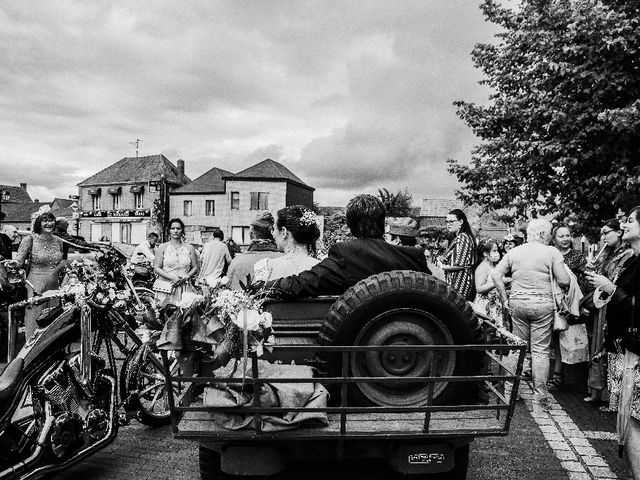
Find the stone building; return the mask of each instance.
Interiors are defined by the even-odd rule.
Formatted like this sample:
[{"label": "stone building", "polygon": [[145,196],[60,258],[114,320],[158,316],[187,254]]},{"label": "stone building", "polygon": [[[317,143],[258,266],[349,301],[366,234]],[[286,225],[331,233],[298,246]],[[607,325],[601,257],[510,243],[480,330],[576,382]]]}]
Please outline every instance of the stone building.
[{"label": "stone building", "polygon": [[140,157],[126,157],[79,183],[78,216],[79,235],[91,241],[107,240],[118,242],[138,244],[145,240],[148,233],[152,231],[161,233],[168,218],[168,200],[170,192],[190,181],[184,172],[184,160],[178,160],[175,166],[163,154]]},{"label": "stone building", "polygon": [[269,210],[273,213],[286,206],[300,204],[312,209],[314,188],[307,185],[282,164],[271,159],[266,159],[236,174],[217,168],[213,168],[192,182],[172,191],[170,197],[170,216],[180,218],[184,221],[188,240],[201,244],[209,238],[214,228],[220,228],[227,238],[231,237],[238,245],[247,245],[249,241],[249,227],[251,221],[259,211]]}]

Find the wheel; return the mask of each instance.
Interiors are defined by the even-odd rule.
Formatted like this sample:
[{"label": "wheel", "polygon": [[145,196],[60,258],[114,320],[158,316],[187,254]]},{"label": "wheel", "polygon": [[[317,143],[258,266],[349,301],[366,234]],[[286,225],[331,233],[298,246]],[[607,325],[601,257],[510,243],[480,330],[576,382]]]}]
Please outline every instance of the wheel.
[{"label": "wheel", "polygon": [[[430,275],[412,271],[392,271],[368,277],[347,290],[332,306],[325,318],[319,333],[320,345],[408,345],[469,344],[482,343],[482,332],[476,316],[466,300],[442,281]],[[348,367],[350,376],[367,377],[391,377],[473,375],[481,371],[481,352],[468,351],[412,352],[377,351],[351,355]],[[353,405],[420,406],[426,404],[428,384],[419,382],[411,383],[378,382],[353,384],[349,390],[349,403]],[[433,404],[464,403],[477,388],[471,388],[468,382],[437,382],[434,388]],[[327,366],[327,373],[332,376],[341,376],[341,364],[339,356],[320,358]],[[436,372],[431,372],[432,356],[436,355]]]},{"label": "wheel", "polygon": [[[148,426],[155,427],[166,425],[170,423],[170,410],[168,402],[168,392],[160,355],[148,345],[141,345],[136,351],[123,372],[124,386],[121,390],[121,397],[125,402],[125,410],[130,411],[137,411],[140,422]],[[180,368],[177,359],[173,358],[170,365],[172,376],[177,376]],[[173,390],[175,397],[179,394],[181,389],[178,383],[174,381]],[[152,361],[152,357],[157,359],[158,365]]]}]

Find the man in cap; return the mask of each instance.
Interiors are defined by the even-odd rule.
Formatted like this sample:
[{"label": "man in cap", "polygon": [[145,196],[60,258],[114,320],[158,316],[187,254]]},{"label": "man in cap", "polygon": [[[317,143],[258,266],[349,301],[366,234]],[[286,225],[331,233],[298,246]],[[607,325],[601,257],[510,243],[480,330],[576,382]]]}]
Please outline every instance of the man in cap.
[{"label": "man in cap", "polygon": [[295,298],[341,294],[359,281],[375,274],[393,270],[413,270],[431,274],[422,250],[412,247],[391,245],[384,240],[385,222],[385,208],[380,199],[372,195],[358,195],[348,203],[346,213],[347,225],[356,239],[334,244],[330,249],[326,258],[310,269],[295,275],[274,280],[264,285],[266,291],[272,291],[281,298]]},{"label": "man in cap", "polygon": [[249,234],[250,238],[250,244],[246,253],[235,255],[229,266],[227,274],[230,288],[237,290],[241,288],[240,282],[245,285],[249,285],[254,274],[254,267],[255,263],[264,258],[272,258],[282,255],[278,250],[272,234],[272,229],[274,225],[274,217],[270,212],[266,211],[257,214],[256,218],[251,222]]},{"label": "man in cap", "polygon": [[385,221],[385,233],[384,237],[387,242],[393,245],[400,245],[414,247],[416,246],[416,237],[418,233],[417,223],[413,218],[407,217],[387,217]]}]

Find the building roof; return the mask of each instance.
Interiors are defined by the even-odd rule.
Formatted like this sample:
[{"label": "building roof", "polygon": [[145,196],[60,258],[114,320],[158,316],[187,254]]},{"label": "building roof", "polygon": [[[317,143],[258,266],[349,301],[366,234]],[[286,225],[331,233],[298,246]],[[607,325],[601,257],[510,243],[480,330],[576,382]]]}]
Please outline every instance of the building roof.
[{"label": "building roof", "polygon": [[11,203],[2,203],[2,212],[6,214],[5,218],[2,220],[3,224],[20,223],[31,223],[31,215],[39,210],[43,205],[49,205],[49,202],[33,202]]},{"label": "building roof", "polygon": [[266,180],[287,181],[312,190],[316,190],[307,185],[287,168],[282,164],[271,159],[266,159],[236,174],[224,177],[224,180]]},{"label": "building roof", "polygon": [[464,209],[462,204],[459,200],[453,199],[440,198],[436,199],[423,199],[420,211],[420,217],[446,217],[448,212],[456,208]]},{"label": "building roof", "polygon": [[2,201],[3,205],[11,203],[27,203],[33,201],[26,190],[19,186],[4,185],[0,185],[0,190],[3,190],[9,193],[10,198],[6,201]]},{"label": "building roof", "polygon": [[70,207],[75,201],[75,200],[70,199],[58,198],[54,198],[54,199],[51,203],[52,208],[54,208],[54,204],[57,208],[61,209]]},{"label": "building roof", "polygon": [[179,194],[197,194],[204,193],[213,194],[226,192],[225,186],[226,182],[223,177],[233,176],[233,173],[227,171],[216,167],[214,167],[199,177],[183,186],[176,189],[171,192],[172,195]]},{"label": "building roof", "polygon": [[126,157],[79,183],[78,186],[86,186],[129,183],[136,183],[152,181],[159,181],[163,174],[168,184],[183,185],[191,180],[185,175],[181,175],[177,167],[172,163],[163,155],[155,155],[140,157]]}]

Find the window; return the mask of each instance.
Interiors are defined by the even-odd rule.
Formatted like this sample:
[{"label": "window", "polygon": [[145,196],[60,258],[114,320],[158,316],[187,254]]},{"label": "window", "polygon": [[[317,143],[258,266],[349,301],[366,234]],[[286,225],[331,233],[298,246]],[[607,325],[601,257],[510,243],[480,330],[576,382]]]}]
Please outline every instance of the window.
[{"label": "window", "polygon": [[250,210],[268,210],[268,192],[250,192],[251,199],[250,206]]},{"label": "window", "polygon": [[92,209],[95,210],[100,210],[101,208],[101,196],[99,195],[93,195],[92,198]]},{"label": "window", "polygon": [[215,216],[215,200],[205,200],[205,216]]},{"label": "window", "polygon": [[183,215],[186,216],[192,216],[192,201],[190,200],[188,200],[183,202]]},{"label": "window", "polygon": [[134,203],[135,209],[140,209],[144,208],[144,193],[140,192],[141,193],[135,193],[134,196]]},{"label": "window", "polygon": [[240,245],[246,245],[250,243],[250,239],[249,235],[250,227],[240,226],[232,226],[231,232],[231,236],[234,242]]},{"label": "window", "polygon": [[240,199],[240,195],[239,192],[231,192],[231,204],[230,206],[231,210],[239,210]]},{"label": "window", "polygon": [[120,206],[121,194],[115,194],[117,195],[113,195],[113,202],[112,209],[115,210],[119,210],[120,208]]}]

